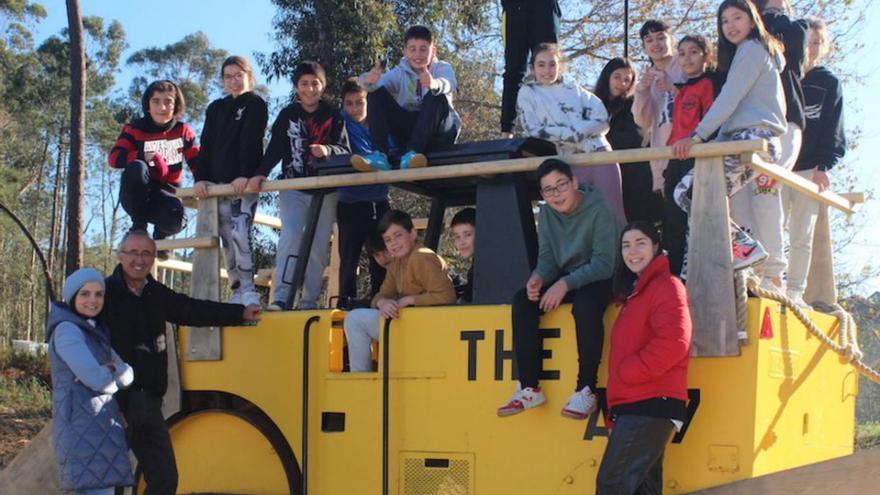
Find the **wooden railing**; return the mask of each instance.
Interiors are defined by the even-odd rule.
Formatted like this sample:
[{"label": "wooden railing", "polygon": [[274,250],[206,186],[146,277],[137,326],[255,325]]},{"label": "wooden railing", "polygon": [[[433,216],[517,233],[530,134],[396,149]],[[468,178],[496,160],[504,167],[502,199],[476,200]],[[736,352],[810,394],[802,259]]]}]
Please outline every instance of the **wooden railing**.
[{"label": "wooden railing", "polygon": [[[807,295],[820,296],[809,300],[836,299],[833,274],[827,206],[851,215],[862,198],[857,195],[843,195],[828,191],[820,192],[815,184],[777,165],[762,162],[759,154],[767,148],[763,140],[748,141],[718,142],[693,145],[690,155],[696,159],[689,248],[688,284],[694,328],[694,354],[709,356],[736,355],[740,352],[737,335],[730,234],[728,228],[729,214],[722,158],[727,155],[738,155],[757,172],[771,176],[784,185],[819,202],[822,206],[816,229],[816,242]],[[388,184],[471,176],[485,177],[500,174],[534,171],[547,157],[531,157],[414,169],[348,174],[265,181],[261,192],[293,190],[328,189],[349,186]],[[599,166],[614,162],[622,164],[672,158],[671,147],[662,147],[568,155],[557,157],[574,166]],[[196,247],[192,271],[201,275],[191,284],[194,297],[219,299],[219,251],[213,243],[211,247]],[[236,195],[229,184],[209,185],[207,198],[198,200],[199,213],[195,239],[217,238],[217,197]],[[176,194],[182,198],[193,198],[193,188],[180,188]],[[206,346],[216,348],[217,342],[204,342]]]}]

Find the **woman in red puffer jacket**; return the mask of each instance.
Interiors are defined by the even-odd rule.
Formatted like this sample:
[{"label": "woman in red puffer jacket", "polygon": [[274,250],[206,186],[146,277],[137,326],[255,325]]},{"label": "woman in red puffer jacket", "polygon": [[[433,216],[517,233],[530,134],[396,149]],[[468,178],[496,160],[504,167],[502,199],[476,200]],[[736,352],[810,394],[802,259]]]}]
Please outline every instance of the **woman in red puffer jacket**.
[{"label": "woman in red puffer jacket", "polygon": [[611,333],[607,394],[610,420],[613,426],[597,478],[597,494],[662,493],[662,466],[665,447],[676,430],[680,429],[686,417],[687,373],[692,328],[686,290],[681,281],[670,272],[668,258],[659,250],[660,239],[655,226],[646,222],[633,222],[622,230],[620,245],[620,253],[614,277],[614,294],[622,307]]}]

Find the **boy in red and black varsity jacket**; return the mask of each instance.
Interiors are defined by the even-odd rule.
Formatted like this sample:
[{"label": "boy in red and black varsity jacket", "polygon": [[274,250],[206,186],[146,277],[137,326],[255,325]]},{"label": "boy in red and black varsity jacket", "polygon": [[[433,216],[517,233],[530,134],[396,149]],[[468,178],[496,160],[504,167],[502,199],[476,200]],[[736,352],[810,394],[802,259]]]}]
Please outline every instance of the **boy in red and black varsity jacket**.
[{"label": "boy in red and black varsity jacket", "polygon": [[182,201],[175,197],[175,189],[180,186],[184,160],[188,163],[191,169],[195,169],[199,151],[195,133],[188,125],[179,121],[185,110],[185,100],[181,91],[172,81],[163,80],[150,83],[142,98],[142,106],[145,116],[125,125],[109,155],[109,166],[123,170],[120,188],[120,202],[132,221],[132,229],[146,230],[148,222],[154,224],[153,237],[159,240],[183,230],[185,225]]},{"label": "boy in red and black varsity jacket", "polygon": [[[666,145],[670,145],[690,136],[712,104],[722,85],[716,83],[716,73],[707,70],[714,66],[712,58],[713,49],[709,41],[703,36],[692,35],[681,38],[678,47],[678,59],[686,81],[676,85],[677,91],[673,105],[672,116],[672,129]],[[663,240],[664,248],[668,253],[671,273],[681,275],[686,243],[686,234],[688,223],[688,216],[674,200],[674,188],[694,165],[694,158],[684,160],[670,160],[664,172],[664,195]]]}]

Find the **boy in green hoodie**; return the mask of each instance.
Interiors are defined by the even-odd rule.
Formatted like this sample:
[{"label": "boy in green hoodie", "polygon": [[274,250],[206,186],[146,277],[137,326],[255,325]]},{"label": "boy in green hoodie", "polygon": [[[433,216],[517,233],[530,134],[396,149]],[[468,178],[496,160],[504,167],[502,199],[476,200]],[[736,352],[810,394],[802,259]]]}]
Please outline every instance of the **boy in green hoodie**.
[{"label": "boy in green hoodie", "polygon": [[611,295],[611,282],[616,256],[616,241],[620,227],[609,207],[598,192],[591,187],[581,188],[569,165],[559,159],[547,159],[538,168],[541,193],[547,204],[541,206],[538,221],[539,252],[537,265],[523,288],[513,297],[512,318],[514,345],[520,381],[511,399],[497,411],[499,416],[509,416],[544,403],[546,399],[538,383],[542,361],[541,337],[539,331],[539,316],[555,309],[562,303],[571,302],[575,325],[579,358],[579,370],[576,390],[562,410],[562,415],[575,419],[586,419],[596,408],[595,387],[604,338],[603,316]]}]

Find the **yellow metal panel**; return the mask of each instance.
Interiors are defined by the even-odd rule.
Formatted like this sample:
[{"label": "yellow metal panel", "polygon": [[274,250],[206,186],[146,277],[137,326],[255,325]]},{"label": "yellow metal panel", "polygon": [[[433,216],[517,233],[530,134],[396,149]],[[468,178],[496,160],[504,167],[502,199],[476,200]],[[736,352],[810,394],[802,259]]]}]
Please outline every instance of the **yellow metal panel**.
[{"label": "yellow metal panel", "polygon": [[207,492],[226,493],[280,495],[289,493],[288,482],[281,462],[268,440],[257,429],[241,418],[222,412],[200,412],[174,425],[171,430],[177,464],[180,473],[178,493],[203,493]]},{"label": "yellow metal panel", "polygon": [[[592,491],[606,441],[601,414],[588,421],[573,421],[558,414],[576,384],[577,354],[570,305],[543,317],[547,404],[514,417],[498,418],[495,409],[507,400],[513,389],[510,306],[407,308],[391,326],[388,466],[389,493],[402,493],[403,459],[412,452],[472,453],[474,492],[483,495],[514,493],[586,493]],[[699,402],[682,442],[668,446],[664,471],[666,493],[683,493],[842,455],[852,451],[855,383],[850,367],[829,352],[824,352],[796,321],[772,311],[774,338],[760,339],[760,325],[765,305],[755,298],[749,302],[749,343],[738,357],[692,359],[689,372],[692,406]],[[331,319],[341,318],[340,312],[272,312],[256,327],[223,329],[224,361],[182,363],[183,383],[186,390],[221,390],[244,397],[269,415],[289,440],[298,462],[302,460],[301,432],[303,327],[310,316],[321,316],[310,332],[309,490],[320,494],[379,493],[382,482],[382,373],[339,373],[342,348],[339,329],[331,329]],[[345,414],[345,431],[321,431],[321,419],[324,412]],[[608,334],[616,311],[606,314],[606,358]],[[822,328],[833,328],[832,318],[817,316]],[[599,387],[605,387],[605,360],[599,372]],[[249,460],[239,458],[246,473]]]}]

